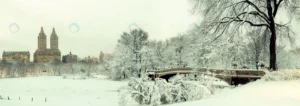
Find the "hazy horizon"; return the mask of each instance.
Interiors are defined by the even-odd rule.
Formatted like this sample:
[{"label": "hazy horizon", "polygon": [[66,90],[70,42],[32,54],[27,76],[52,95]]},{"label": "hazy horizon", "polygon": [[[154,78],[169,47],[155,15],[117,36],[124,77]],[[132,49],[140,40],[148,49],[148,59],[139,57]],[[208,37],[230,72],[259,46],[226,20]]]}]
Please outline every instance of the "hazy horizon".
[{"label": "hazy horizon", "polygon": [[[71,51],[73,54],[77,54],[81,58],[89,56],[99,57],[100,51],[107,53],[112,53],[119,37],[123,32],[129,32],[131,28],[140,27],[149,33],[149,39],[163,40],[175,36],[179,33],[183,33],[188,29],[190,25],[197,22],[197,19],[189,11],[189,5],[187,1],[181,0],[153,0],[149,1],[131,0],[113,0],[109,1],[101,0],[63,0],[65,1],[57,0],[3,0],[0,5],[0,29],[2,29],[0,32],[0,55],[4,51],[30,51],[31,62],[33,59],[33,54],[37,48],[37,38],[41,27],[43,26],[45,34],[47,35],[47,47],[50,48],[50,35],[54,26],[59,39],[59,48],[63,56]],[[79,29],[77,33],[76,23],[78,25]]]}]

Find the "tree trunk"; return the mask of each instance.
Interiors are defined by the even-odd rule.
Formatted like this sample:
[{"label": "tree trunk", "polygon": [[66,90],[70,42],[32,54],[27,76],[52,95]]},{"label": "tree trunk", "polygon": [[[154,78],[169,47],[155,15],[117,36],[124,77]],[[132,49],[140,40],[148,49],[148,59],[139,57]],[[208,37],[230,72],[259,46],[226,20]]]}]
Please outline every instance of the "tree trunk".
[{"label": "tree trunk", "polygon": [[270,43],[270,67],[269,67],[271,71],[277,70],[276,61],[276,31],[275,27],[274,18],[273,20],[272,18],[273,22],[271,20],[271,24],[272,26],[270,28],[271,32]]},{"label": "tree trunk", "polygon": [[123,78],[126,79],[126,75],[124,71],[123,72]]},{"label": "tree trunk", "polygon": [[273,8],[272,10],[271,0],[267,0],[267,6],[269,19],[270,23],[270,27],[269,28],[271,32],[270,43],[269,50],[270,48],[270,62],[269,66],[270,64],[269,68],[272,72],[273,71],[277,70],[276,63],[276,29],[275,22],[273,14]]}]

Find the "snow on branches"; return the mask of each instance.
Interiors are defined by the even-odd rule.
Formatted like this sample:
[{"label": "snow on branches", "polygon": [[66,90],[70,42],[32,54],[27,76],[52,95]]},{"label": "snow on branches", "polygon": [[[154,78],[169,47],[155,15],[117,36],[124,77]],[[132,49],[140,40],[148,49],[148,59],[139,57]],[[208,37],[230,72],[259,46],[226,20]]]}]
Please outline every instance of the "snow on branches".
[{"label": "snow on branches", "polygon": [[137,79],[135,78],[131,79],[127,86],[122,87],[120,90],[120,105],[123,106],[131,99],[140,104],[144,104],[148,105],[155,106],[162,104],[168,104],[176,102],[182,102],[186,101],[197,100],[209,97],[211,96],[211,91],[205,86],[198,83],[188,82],[190,81],[184,81],[180,76],[176,76],[172,82],[167,84],[166,80],[162,79],[157,79],[153,82],[148,81],[144,79]]}]

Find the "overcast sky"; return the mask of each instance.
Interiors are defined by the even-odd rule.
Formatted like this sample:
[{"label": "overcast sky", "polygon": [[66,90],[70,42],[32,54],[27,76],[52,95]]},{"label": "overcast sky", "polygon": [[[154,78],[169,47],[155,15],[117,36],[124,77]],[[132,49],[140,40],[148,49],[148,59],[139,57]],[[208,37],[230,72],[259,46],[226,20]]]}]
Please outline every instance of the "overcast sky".
[{"label": "overcast sky", "polygon": [[[42,25],[47,36],[47,47],[50,47],[50,35],[54,26],[59,37],[59,48],[63,55],[72,51],[73,54],[77,54],[81,57],[88,56],[99,56],[100,51],[108,52],[109,53],[113,51],[119,37],[122,33],[130,31],[130,28],[140,27],[149,33],[149,38],[152,39],[163,40],[170,37],[175,36],[179,33],[184,32],[189,28],[191,24],[197,22],[197,18],[189,13],[189,3],[185,0],[1,0],[0,7],[0,47],[1,55],[4,50],[9,51],[30,51],[32,59],[34,53],[37,48],[37,38]],[[76,23],[80,29],[77,28]],[[75,23],[73,26],[70,24]]]},{"label": "overcast sky", "polygon": [[[132,28],[140,27],[149,33],[149,38],[152,39],[163,40],[171,37],[188,30],[194,23],[199,23],[200,17],[194,16],[189,12],[190,6],[187,0],[0,0],[0,56],[4,50],[9,51],[25,51],[29,50],[31,54],[31,61],[33,58],[33,54],[37,48],[37,38],[42,25],[47,36],[47,47],[50,47],[50,35],[54,26],[59,37],[59,48],[64,56],[71,51],[74,54],[80,55],[78,57],[95,56],[99,57],[100,51],[111,53],[114,49],[120,36],[124,32],[129,32],[131,27]],[[300,26],[298,23],[293,23],[294,29],[298,36]],[[280,16],[284,17],[284,14]]]}]

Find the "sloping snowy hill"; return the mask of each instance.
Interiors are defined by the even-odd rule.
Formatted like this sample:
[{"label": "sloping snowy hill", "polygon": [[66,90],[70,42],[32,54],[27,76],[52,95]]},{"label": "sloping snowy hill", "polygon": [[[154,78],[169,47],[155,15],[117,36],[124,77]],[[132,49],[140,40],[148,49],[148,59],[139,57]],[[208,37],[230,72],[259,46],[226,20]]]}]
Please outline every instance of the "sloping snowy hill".
[{"label": "sloping snowy hill", "polygon": [[211,98],[209,99],[202,100],[183,103],[173,104],[167,106],[300,106],[300,80],[295,80],[293,81],[275,81],[269,82],[261,81],[250,83],[244,86],[239,87],[231,90],[221,92],[221,93],[217,94]]}]

